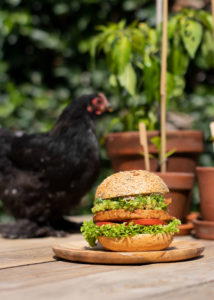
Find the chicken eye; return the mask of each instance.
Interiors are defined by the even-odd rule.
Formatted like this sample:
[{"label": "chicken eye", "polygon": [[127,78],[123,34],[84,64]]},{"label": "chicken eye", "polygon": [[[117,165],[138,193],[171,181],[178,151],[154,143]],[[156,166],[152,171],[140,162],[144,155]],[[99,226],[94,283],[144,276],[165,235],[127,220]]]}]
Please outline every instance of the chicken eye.
[{"label": "chicken eye", "polygon": [[94,105],[98,105],[102,104],[102,102],[101,98],[94,98],[92,101],[93,106]]}]

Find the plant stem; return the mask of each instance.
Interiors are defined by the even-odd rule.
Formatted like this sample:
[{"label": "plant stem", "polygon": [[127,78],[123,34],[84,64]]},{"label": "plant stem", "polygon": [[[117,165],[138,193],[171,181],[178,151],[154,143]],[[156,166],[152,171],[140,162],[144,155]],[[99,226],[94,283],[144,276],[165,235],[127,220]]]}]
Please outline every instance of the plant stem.
[{"label": "plant stem", "polygon": [[140,122],[139,125],[140,141],[141,146],[144,148],[144,153],[145,169],[148,171],[150,171],[150,163],[149,159],[148,142],[147,136],[146,125],[142,122]]},{"label": "plant stem", "polygon": [[161,66],[161,82],[160,86],[161,102],[161,172],[166,172],[166,106],[167,86],[167,29],[168,9],[168,0],[163,0],[163,24],[162,41],[162,45]]}]

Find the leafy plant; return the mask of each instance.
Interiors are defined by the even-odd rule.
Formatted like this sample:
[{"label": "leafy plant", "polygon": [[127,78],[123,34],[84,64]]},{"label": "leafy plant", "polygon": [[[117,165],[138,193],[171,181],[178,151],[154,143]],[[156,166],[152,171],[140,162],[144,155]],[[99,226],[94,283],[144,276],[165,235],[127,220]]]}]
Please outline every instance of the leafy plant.
[{"label": "leafy plant", "polygon": [[[159,136],[155,136],[151,138],[150,141],[156,148],[158,151],[158,158],[159,164],[160,164],[162,160],[161,157],[161,137]],[[166,159],[171,156],[175,153],[176,153],[176,148],[174,148],[166,152]],[[154,158],[156,157],[153,154],[149,153],[149,158],[153,159]],[[140,152],[140,153],[143,157],[145,155],[144,152]]]},{"label": "leafy plant", "polygon": [[[147,123],[148,129],[153,129],[158,127],[158,107],[160,99],[160,61],[161,29],[156,30],[150,27],[146,24],[135,21],[127,26],[124,20],[117,23],[111,23],[105,26],[97,26],[99,32],[92,41],[90,51],[94,61],[96,54],[103,53],[105,57],[109,72],[109,81],[118,98],[118,105],[122,111],[120,115],[113,120],[114,127],[118,123],[120,123],[119,128],[125,131],[137,130],[139,121]],[[214,47],[211,45],[212,23],[211,15],[204,11],[198,11],[185,9],[170,19],[168,23],[168,61],[167,84],[167,102],[179,98],[183,95],[185,86],[185,75],[192,60],[193,62],[201,67],[208,69],[214,66],[213,60],[209,59],[214,56]]]},{"label": "leafy plant", "polygon": [[[162,160],[161,157],[161,137],[157,136],[154,137],[150,139],[152,140],[150,140],[153,145],[155,145],[156,149],[157,147],[158,152],[159,162],[163,161]],[[174,148],[166,152],[166,158],[170,157],[171,156],[176,152],[176,148]]]}]

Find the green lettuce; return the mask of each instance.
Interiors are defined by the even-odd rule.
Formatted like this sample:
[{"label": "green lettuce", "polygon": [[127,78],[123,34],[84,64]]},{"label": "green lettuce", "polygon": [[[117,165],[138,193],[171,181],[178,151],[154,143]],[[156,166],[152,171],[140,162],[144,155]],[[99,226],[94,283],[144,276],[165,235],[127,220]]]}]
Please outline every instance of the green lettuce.
[{"label": "green lettuce", "polygon": [[92,213],[96,213],[100,211],[103,211],[115,209],[124,209],[129,211],[133,211],[136,209],[158,210],[166,210],[168,205],[165,202],[163,195],[155,193],[148,195],[141,196],[143,195],[139,195],[135,198],[130,200],[122,198],[123,197],[110,199],[103,200],[99,198],[97,198],[94,202],[94,206],[92,209]]},{"label": "green lettuce", "polygon": [[121,224],[117,224],[116,226],[111,226],[110,224],[99,226],[96,225],[93,221],[94,220],[86,221],[84,222],[81,228],[81,231],[85,239],[89,244],[92,247],[96,245],[97,238],[100,236],[104,236],[114,238],[133,236],[140,234],[153,234],[166,233],[170,233],[175,234],[173,233],[179,232],[178,225],[181,224],[180,220],[174,218],[171,222],[166,225],[154,225],[150,226],[138,225],[133,225],[133,223],[129,223],[128,225],[125,225],[125,223]]}]

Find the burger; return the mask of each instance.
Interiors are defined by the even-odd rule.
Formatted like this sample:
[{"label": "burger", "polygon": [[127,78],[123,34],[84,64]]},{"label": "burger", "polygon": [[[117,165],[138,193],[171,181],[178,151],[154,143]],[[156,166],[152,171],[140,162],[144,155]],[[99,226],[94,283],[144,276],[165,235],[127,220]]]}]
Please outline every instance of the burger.
[{"label": "burger", "polygon": [[171,201],[170,199],[165,199],[163,195],[169,191],[166,185],[160,177],[153,173],[142,170],[135,170],[116,173],[106,178],[98,187],[96,191],[94,204],[92,211],[94,215],[93,220],[84,222],[81,231],[86,240],[92,247],[96,245],[98,241],[106,249],[114,251],[142,251],[161,250],[167,248],[173,240],[173,234],[179,231],[178,226],[181,222],[172,216],[167,212],[167,208]]}]

